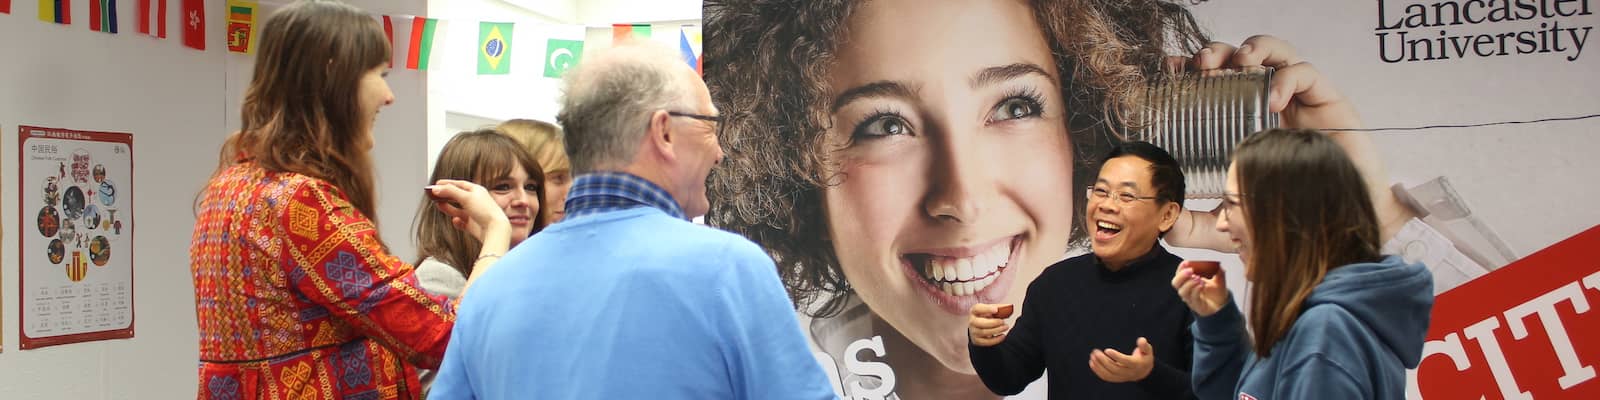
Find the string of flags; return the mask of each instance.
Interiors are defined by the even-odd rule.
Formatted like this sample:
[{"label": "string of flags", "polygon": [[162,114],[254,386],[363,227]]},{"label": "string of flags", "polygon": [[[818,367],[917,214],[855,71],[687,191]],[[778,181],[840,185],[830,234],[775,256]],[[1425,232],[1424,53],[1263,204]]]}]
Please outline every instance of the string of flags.
[{"label": "string of flags", "polygon": [[[406,50],[404,69],[428,71],[436,36],[446,28],[446,21],[420,16],[374,15],[382,24],[387,39],[397,55]],[[503,75],[511,73],[515,22],[478,22],[479,33],[476,49],[478,75]],[[235,53],[252,54],[256,45],[258,24],[261,19],[260,4],[255,0],[226,0],[223,11],[227,50]],[[580,63],[584,48],[584,40],[549,38],[544,42],[546,49],[541,67],[543,77],[558,78]],[[180,4],[177,18],[184,46],[202,51],[206,50],[206,13],[204,0],[175,0]],[[158,39],[168,38],[168,0],[136,0],[137,32]],[[86,0],[88,4],[88,28],[93,31],[119,35],[118,0]],[[686,63],[701,72],[702,34],[698,25],[683,25],[678,30],[678,45]],[[43,22],[65,25],[73,24],[72,2],[81,0],[38,0],[38,19]],[[652,24],[616,24],[612,26],[614,42],[652,38]],[[401,44],[394,41],[396,23],[410,26],[409,35]],[[0,0],[0,14],[11,14],[13,0]]]}]

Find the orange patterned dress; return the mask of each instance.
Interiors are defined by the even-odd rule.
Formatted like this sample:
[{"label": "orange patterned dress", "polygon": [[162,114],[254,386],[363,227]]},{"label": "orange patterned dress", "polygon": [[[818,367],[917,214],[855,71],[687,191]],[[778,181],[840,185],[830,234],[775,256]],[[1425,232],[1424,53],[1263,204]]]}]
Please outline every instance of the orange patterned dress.
[{"label": "orange patterned dress", "polygon": [[411,266],[386,252],[370,219],[357,211],[339,189],[324,181],[293,173],[271,173],[246,161],[228,168],[210,181],[200,202],[190,253],[200,337],[199,399],[417,399],[420,392],[416,368],[436,368],[441,360],[455,319],[454,309],[444,298],[421,291]]}]

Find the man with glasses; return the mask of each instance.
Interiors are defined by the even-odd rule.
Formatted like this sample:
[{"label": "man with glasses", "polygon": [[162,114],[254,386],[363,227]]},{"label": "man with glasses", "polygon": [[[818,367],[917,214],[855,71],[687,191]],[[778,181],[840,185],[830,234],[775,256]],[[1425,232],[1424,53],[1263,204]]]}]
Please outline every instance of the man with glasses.
[{"label": "man with glasses", "polygon": [[688,221],[709,211],[705,185],[710,169],[723,158],[717,135],[719,117],[703,81],[673,50],[644,41],[621,45],[591,57],[566,75],[562,109],[557,117],[566,132],[566,148],[576,177],[565,201],[566,218],[524,241],[479,279],[463,302],[431,399],[593,398],[598,399],[832,399],[835,395],[822,367],[812,355],[772,260],[753,241]]},{"label": "man with glasses", "polygon": [[998,394],[1016,394],[1047,370],[1050,399],[1192,399],[1190,377],[1192,340],[1188,329],[1193,317],[1171,288],[1170,280],[1182,259],[1166,251],[1158,242],[1175,223],[1182,210],[1185,188],[1184,177],[1175,159],[1167,151],[1146,142],[1128,142],[1116,146],[1105,156],[1095,185],[1085,188],[1085,211],[1092,252],[1053,264],[1030,284],[1016,326],[1008,326],[1001,304],[976,304],[970,309],[968,349],[974,368],[990,390]]}]

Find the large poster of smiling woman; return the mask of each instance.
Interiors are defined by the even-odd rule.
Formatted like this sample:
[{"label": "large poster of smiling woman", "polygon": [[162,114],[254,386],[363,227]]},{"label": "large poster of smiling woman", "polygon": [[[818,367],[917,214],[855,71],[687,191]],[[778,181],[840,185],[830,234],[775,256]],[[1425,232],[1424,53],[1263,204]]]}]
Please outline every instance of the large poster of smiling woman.
[{"label": "large poster of smiling woman", "polygon": [[[1140,131],[1146,89],[1173,76],[1197,70],[1273,67],[1269,106],[1284,127],[1360,129],[1524,120],[1600,111],[1593,57],[1581,58],[1578,41],[1596,21],[1585,0],[1505,2],[1500,25],[1454,26],[1445,11],[1477,7],[1449,2],[1333,2],[1242,0],[1000,0],[996,1],[838,0],[805,1],[715,0],[705,2],[705,79],[725,120],[722,132],[728,159],[711,175],[709,224],[749,236],[774,257],[818,356],[843,398],[958,399],[996,398],[976,375],[967,351],[968,308],[977,303],[1021,304],[1028,285],[1054,262],[1089,251],[1084,188],[1093,183],[1107,147],[1125,139],[1148,139]],[[1530,285],[1525,294],[1491,302],[1477,293],[1528,283],[1516,276],[1574,277],[1577,293],[1600,302],[1600,274],[1592,291],[1577,283],[1600,265],[1565,266],[1538,255],[1599,241],[1600,208],[1580,206],[1600,195],[1600,161],[1582,154],[1600,146],[1593,120],[1344,134],[1336,139],[1366,176],[1389,252],[1427,263],[1435,275],[1436,323],[1424,356],[1421,387],[1444,398],[1505,393],[1499,365],[1510,365],[1552,395],[1596,388],[1579,367],[1600,363],[1593,341],[1555,346],[1561,357],[1502,357],[1461,328],[1568,284]],[[1187,210],[1163,243],[1184,258],[1222,260],[1230,282],[1246,282],[1226,237],[1213,230],[1217,195],[1191,182]],[[1506,316],[1496,332],[1480,323],[1475,337],[1509,346],[1522,339]],[[1565,36],[1563,50],[1524,49],[1516,39]],[[1505,39],[1505,55],[1463,58],[1461,54],[1498,54],[1498,43],[1452,51],[1483,36]],[[1600,320],[1589,313],[1586,322],[1565,324],[1573,339]],[[1049,383],[1041,379],[1015,398],[1042,398]],[[1480,385],[1442,385],[1456,370]],[[1454,16],[1474,21],[1497,16],[1484,9]],[[1460,347],[1461,357],[1436,355]]]}]

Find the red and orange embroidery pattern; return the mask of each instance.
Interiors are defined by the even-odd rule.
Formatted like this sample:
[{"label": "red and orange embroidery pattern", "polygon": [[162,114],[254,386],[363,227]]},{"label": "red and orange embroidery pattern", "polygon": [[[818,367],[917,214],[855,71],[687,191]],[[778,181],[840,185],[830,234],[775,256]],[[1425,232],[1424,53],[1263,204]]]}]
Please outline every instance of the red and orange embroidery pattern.
[{"label": "red and orange embroidery pattern", "polygon": [[270,173],[249,162],[227,168],[207,185],[199,207],[191,249],[191,261],[200,334],[199,399],[412,399],[420,397],[415,366],[436,368],[441,358],[454,321],[454,309],[441,297],[430,296],[419,288],[411,266],[388,254],[378,239],[372,221],[355,209],[339,190],[323,181],[292,173]]}]

